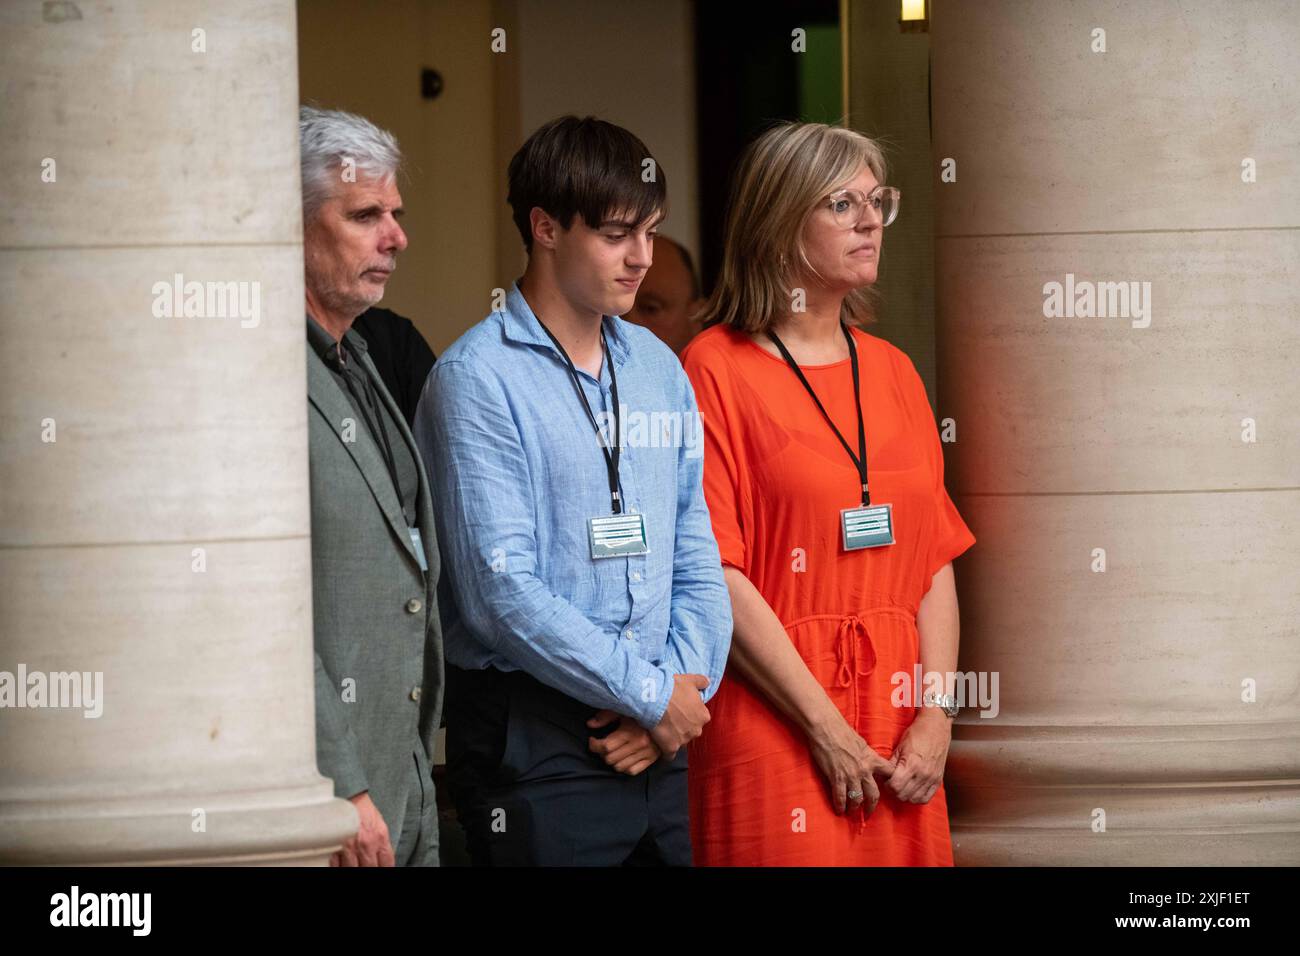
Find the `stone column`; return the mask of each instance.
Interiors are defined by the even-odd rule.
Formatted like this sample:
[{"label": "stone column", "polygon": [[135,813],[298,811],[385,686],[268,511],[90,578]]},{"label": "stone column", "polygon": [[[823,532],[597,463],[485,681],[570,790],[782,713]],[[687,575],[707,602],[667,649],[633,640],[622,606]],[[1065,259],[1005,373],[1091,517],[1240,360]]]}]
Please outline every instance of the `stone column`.
[{"label": "stone column", "polygon": [[[957,182],[936,184],[939,415],[957,421],[946,480],[980,542],[959,567],[963,670],[1000,672],[1000,713],[992,720],[966,713],[955,730],[948,777],[955,856],[960,864],[1300,864],[1300,427],[1300,293],[1296,272],[1300,256],[1300,87],[1292,58],[1300,43],[1300,16],[1291,2],[957,2],[941,0],[932,13],[935,160],[956,159]],[[1051,315],[1051,282],[1075,307]],[[1087,306],[1088,283],[1097,284],[1101,302]]]},{"label": "stone column", "polygon": [[[4,97],[0,102],[0,163],[7,180],[0,222],[0,298],[5,362],[0,384],[0,672],[86,674],[40,706],[0,708],[0,863],[320,863],[357,825],[351,805],[336,799],[315,766],[301,224],[298,169],[295,10],[292,1],[79,0],[0,5]],[[39,704],[35,683],[16,691]]]}]

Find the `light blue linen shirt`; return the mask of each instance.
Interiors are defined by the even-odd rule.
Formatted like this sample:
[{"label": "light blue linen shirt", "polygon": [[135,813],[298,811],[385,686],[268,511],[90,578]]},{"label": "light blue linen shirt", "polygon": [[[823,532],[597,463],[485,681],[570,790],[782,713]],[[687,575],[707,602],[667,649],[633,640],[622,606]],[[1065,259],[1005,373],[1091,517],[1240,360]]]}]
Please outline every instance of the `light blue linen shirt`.
[{"label": "light blue linen shirt", "polygon": [[[446,660],[461,669],[521,670],[581,702],[631,716],[648,729],[656,726],[667,708],[675,674],[701,673],[711,680],[703,699],[711,698],[723,673],[732,634],[731,607],[702,489],[703,436],[693,390],[675,355],[648,330],[612,316],[602,319],[619,391],[621,447],[619,474],[625,511],[645,516],[648,554],[592,559],[587,519],[611,514],[607,466],[591,421],[579,402],[569,368],[515,284],[507,294],[505,306],[469,330],[438,359],[424,386],[413,431],[431,480],[439,544],[459,614],[443,634]],[[612,401],[607,359],[598,380],[579,368],[578,375],[594,416],[608,430]]]}]

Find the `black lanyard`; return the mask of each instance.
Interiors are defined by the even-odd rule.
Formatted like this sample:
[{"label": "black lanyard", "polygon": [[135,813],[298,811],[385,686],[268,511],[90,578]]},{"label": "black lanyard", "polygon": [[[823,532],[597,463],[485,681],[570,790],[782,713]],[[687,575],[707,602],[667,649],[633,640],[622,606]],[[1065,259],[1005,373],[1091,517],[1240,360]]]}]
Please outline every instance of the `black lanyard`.
[{"label": "black lanyard", "polygon": [[860,379],[856,348],[853,337],[847,325],[841,323],[841,328],[847,340],[852,366],[855,407],[857,413],[859,453],[855,454],[834,423],[795,360],[774,331],[769,330],[767,334],[778,348],[787,363],[795,373],[816,404],[819,410],[856,466],[859,474],[862,491],[862,506],[870,506],[868,487],[865,431],[861,404]]},{"label": "black lanyard", "polygon": [[557,337],[537,318],[539,323],[565,360],[580,401],[596,433],[607,467],[612,514],[622,514],[622,508],[618,477],[620,452],[618,411],[619,401],[614,365],[605,336],[602,318],[601,338],[602,352],[609,370],[613,405],[613,423],[614,445],[610,446],[596,421],[583,389],[576,367]]}]

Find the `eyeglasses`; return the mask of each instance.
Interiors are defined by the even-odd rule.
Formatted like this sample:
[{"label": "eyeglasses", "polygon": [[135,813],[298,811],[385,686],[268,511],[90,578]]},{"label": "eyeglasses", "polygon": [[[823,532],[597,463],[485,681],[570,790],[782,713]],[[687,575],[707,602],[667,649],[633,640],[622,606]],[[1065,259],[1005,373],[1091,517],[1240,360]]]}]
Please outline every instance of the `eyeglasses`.
[{"label": "eyeglasses", "polygon": [[886,186],[877,186],[867,195],[856,189],[844,189],[831,194],[826,201],[837,224],[844,229],[856,226],[861,220],[865,209],[869,207],[880,217],[882,227],[889,226],[898,215],[901,194],[899,188]]}]

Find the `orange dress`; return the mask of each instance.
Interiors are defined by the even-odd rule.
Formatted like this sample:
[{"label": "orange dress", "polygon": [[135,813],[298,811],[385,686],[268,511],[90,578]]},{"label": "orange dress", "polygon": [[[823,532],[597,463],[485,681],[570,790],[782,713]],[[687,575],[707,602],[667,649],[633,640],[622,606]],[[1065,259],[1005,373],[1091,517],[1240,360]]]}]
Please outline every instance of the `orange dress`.
[{"label": "orange dress", "polygon": [[[857,470],[792,369],[742,333],[720,324],[700,333],[683,353],[683,364],[694,388],[704,427],[704,489],[723,564],[740,568],[773,609],[806,664],[852,727],[883,757],[889,758],[917,711],[891,705],[891,676],[903,672],[911,682],[919,658],[918,609],[936,571],[975,542],[944,488],[941,444],[923,383],[905,352],[855,328],[872,504],[893,503],[894,545],[846,552],[841,543],[840,510],[862,503]],[[803,733],[739,673],[729,669],[709,704],[712,720],[689,748],[689,807],[694,857],[696,865],[953,865],[946,802],[942,785],[927,804],[901,803],[880,779],[881,801],[869,816],[856,809],[839,816]],[[857,434],[851,367],[848,360],[801,368],[837,427],[856,452]]]}]

